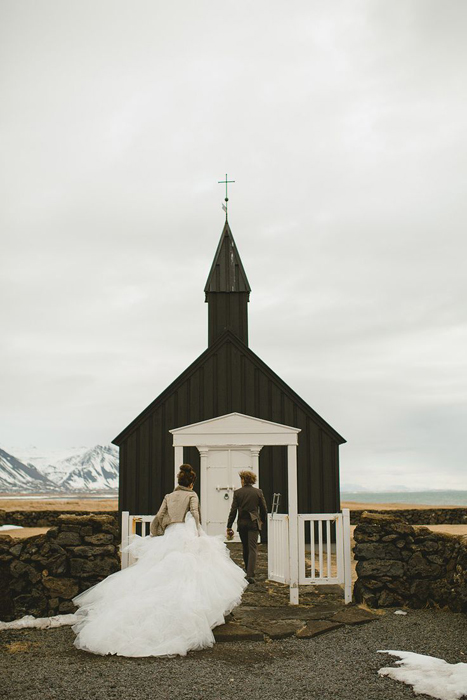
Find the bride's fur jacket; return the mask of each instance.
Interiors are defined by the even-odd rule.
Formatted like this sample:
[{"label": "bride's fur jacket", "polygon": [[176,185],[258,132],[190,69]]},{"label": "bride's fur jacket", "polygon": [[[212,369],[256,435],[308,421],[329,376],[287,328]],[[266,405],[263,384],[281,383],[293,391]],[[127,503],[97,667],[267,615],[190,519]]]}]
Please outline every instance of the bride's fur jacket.
[{"label": "bride's fur jacket", "polygon": [[159,510],[153,519],[150,526],[150,536],[162,536],[167,526],[173,523],[179,523],[184,522],[187,512],[190,511],[196,523],[198,531],[200,527],[199,504],[198,495],[191,489],[180,485],[176,487],[172,493],[166,495]]}]

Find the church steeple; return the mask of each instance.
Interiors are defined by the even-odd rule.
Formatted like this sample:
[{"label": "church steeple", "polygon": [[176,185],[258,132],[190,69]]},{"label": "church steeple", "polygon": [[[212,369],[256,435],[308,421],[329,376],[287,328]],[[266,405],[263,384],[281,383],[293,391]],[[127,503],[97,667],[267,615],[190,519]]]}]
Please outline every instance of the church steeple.
[{"label": "church steeple", "polygon": [[205,300],[208,304],[208,344],[210,345],[227,329],[236,334],[248,346],[248,323],[247,306],[251,289],[248,282],[227,218],[224,227],[214,259],[205,288]]}]

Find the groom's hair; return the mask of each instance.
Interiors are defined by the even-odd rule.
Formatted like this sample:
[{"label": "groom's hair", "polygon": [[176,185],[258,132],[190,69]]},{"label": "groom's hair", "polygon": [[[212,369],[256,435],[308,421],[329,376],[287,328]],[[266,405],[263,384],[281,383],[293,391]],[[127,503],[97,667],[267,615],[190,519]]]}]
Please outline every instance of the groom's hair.
[{"label": "groom's hair", "polygon": [[256,483],[257,477],[253,472],[248,470],[243,470],[245,471],[240,471],[239,474],[240,478],[244,481],[245,485],[251,485],[255,483]]}]

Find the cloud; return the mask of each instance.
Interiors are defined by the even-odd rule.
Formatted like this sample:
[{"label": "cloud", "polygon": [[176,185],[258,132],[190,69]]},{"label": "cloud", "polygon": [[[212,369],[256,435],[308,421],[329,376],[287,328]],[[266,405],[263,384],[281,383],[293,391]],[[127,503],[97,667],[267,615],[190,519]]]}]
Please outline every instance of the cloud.
[{"label": "cloud", "polygon": [[2,109],[1,130],[3,210],[2,215],[1,312],[2,422],[4,443],[90,444],[111,439],[207,346],[207,314],[203,289],[223,224],[221,179],[226,171],[235,182],[230,189],[230,222],[253,290],[250,306],[250,346],[349,441],[342,449],[343,480],[358,483],[448,484],[462,488],[465,463],[461,450],[465,422],[466,366],[465,188],[467,153],[465,142],[465,3],[451,2],[440,15],[438,3],[413,1],[399,4],[365,0],[327,5],[317,2],[184,2],[163,6],[143,1],[132,7],[120,1],[66,5],[48,1],[6,8],[0,32]]}]

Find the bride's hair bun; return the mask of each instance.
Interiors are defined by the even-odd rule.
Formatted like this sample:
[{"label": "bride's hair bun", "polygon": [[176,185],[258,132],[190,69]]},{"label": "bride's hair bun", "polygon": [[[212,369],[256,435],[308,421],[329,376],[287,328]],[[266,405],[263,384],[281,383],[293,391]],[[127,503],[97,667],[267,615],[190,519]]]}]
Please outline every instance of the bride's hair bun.
[{"label": "bride's hair bun", "polygon": [[196,473],[193,469],[191,465],[187,464],[182,464],[179,468],[179,472],[177,476],[178,484],[182,486],[188,487],[195,482],[196,478]]}]

